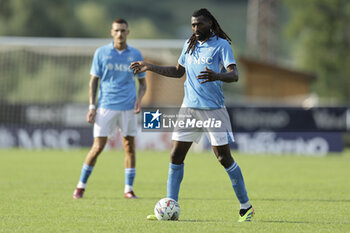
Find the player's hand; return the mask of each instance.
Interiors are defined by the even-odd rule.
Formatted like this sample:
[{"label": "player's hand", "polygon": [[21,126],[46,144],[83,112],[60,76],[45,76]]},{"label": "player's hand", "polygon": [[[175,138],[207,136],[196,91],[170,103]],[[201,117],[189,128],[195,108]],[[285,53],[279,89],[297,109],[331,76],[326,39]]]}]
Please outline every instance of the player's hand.
[{"label": "player's hand", "polygon": [[218,74],[213,71],[205,66],[205,71],[201,71],[200,73],[201,74],[197,76],[197,79],[202,80],[204,81],[199,82],[202,84],[203,83],[215,81],[219,80],[219,78]]},{"label": "player's hand", "polygon": [[130,68],[133,69],[133,70],[135,74],[144,72],[148,69],[147,65],[149,64],[143,61],[137,61],[132,63],[131,62]]},{"label": "player's hand", "polygon": [[135,114],[138,114],[141,110],[141,105],[139,101],[136,101],[134,106],[134,110]]},{"label": "player's hand", "polygon": [[95,122],[96,110],[94,109],[90,109],[86,117],[87,122],[91,124],[93,124]]}]

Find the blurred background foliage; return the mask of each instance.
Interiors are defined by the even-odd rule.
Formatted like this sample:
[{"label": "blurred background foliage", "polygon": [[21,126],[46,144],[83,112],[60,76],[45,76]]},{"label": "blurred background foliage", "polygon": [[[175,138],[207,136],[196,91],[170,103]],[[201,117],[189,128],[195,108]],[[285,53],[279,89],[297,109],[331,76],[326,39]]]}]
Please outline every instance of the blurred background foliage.
[{"label": "blurred background foliage", "polygon": [[350,1],[346,0],[286,0],[286,6],[291,14],[286,33],[287,37],[291,42],[290,51],[293,58],[298,67],[308,70],[317,74],[318,79],[315,84],[314,88],[320,96],[326,96],[335,98],[349,104],[350,98]]},{"label": "blurred background foliage", "polygon": [[[246,55],[247,0],[180,0],[174,1],[152,0],[47,0],[0,0],[0,36],[66,37],[90,37],[109,38],[110,23],[116,18],[120,17],[128,20],[131,32],[129,38],[151,38],[186,39],[191,35],[190,16],[194,10],[204,7],[208,8],[217,19],[223,29],[232,38],[232,45],[236,55]],[[286,61],[291,67],[308,71],[315,73],[318,77],[313,87],[313,91],[323,98],[333,98],[339,103],[349,103],[350,95],[350,0],[280,0],[279,9],[278,30],[279,34],[277,60]],[[51,63],[47,62],[34,76],[28,76],[28,82],[40,74],[46,76],[45,72],[49,72]],[[18,89],[25,89],[25,83],[18,85]],[[72,76],[72,72],[63,75]],[[16,81],[11,79],[11,83]]]},{"label": "blurred background foliage", "polygon": [[91,1],[82,0],[0,0],[0,35],[15,36],[65,37],[109,37],[110,23],[116,18],[124,18],[128,20],[131,31],[130,38],[174,38],[185,39],[191,34],[190,21],[190,16],[194,10],[202,7],[206,7],[211,10],[222,26],[239,46],[244,46],[245,34],[246,10],[246,0],[234,0],[230,1],[224,0],[194,0],[190,1],[184,0],[173,1],[153,0],[89,0]]}]

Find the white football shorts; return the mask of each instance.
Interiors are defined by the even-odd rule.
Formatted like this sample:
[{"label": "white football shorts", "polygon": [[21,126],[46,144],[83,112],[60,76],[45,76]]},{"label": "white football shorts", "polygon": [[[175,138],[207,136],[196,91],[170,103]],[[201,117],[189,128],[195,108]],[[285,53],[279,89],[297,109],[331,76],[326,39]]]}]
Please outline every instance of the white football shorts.
[{"label": "white football shorts", "polygon": [[137,132],[137,114],[135,114],[134,110],[113,110],[101,108],[98,108],[96,114],[93,133],[95,137],[107,137],[111,135],[118,127],[123,137],[130,136],[136,136]]},{"label": "white football shorts", "polygon": [[[187,120],[195,122],[200,121],[209,123],[210,127],[183,127],[185,128],[176,127],[172,135],[172,140],[179,141],[190,142],[194,142],[198,143],[201,137],[204,132],[212,146],[217,146],[226,145],[234,142],[234,138],[232,133],[232,129],[228,113],[226,108],[217,109],[211,110],[207,110],[187,108],[181,107],[178,116],[179,121],[183,115],[186,121]],[[220,127],[216,128],[212,126],[221,121]]]}]

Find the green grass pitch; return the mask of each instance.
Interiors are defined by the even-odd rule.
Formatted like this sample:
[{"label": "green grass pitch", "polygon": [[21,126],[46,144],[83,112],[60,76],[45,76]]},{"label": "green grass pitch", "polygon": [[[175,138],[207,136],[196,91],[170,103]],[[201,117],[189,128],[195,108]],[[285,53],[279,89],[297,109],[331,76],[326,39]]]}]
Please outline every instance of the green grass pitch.
[{"label": "green grass pitch", "polygon": [[137,151],[137,172],[134,186],[136,194],[141,198],[137,200],[127,200],[123,199],[124,177],[124,151],[105,151],[100,157],[88,184],[84,198],[80,200],[72,200],[72,194],[79,177],[82,164],[88,150],[54,151],[50,150],[36,151],[14,150],[0,150],[0,232],[147,232],[301,232],[350,232],[350,154],[348,150],[342,154],[323,157],[244,155],[233,153],[242,170],[251,202],[257,212],[251,223],[237,223],[239,205],[226,172],[216,160],[215,156],[210,152],[196,153],[190,151],[185,162],[185,173],[180,193],[179,204],[181,208],[180,222],[147,221],[146,216],[153,213],[154,204],[166,195],[166,186],[169,158],[169,152]]}]

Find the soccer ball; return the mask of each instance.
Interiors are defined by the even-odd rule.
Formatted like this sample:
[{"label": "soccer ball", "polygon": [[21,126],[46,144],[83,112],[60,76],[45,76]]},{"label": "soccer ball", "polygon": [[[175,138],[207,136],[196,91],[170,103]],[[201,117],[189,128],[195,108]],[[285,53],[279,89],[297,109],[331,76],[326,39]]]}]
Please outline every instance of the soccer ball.
[{"label": "soccer ball", "polygon": [[180,207],[176,201],[174,199],[170,198],[164,198],[160,200],[159,200],[155,206],[154,211],[155,214],[158,220],[177,220],[179,219],[180,211]]}]

